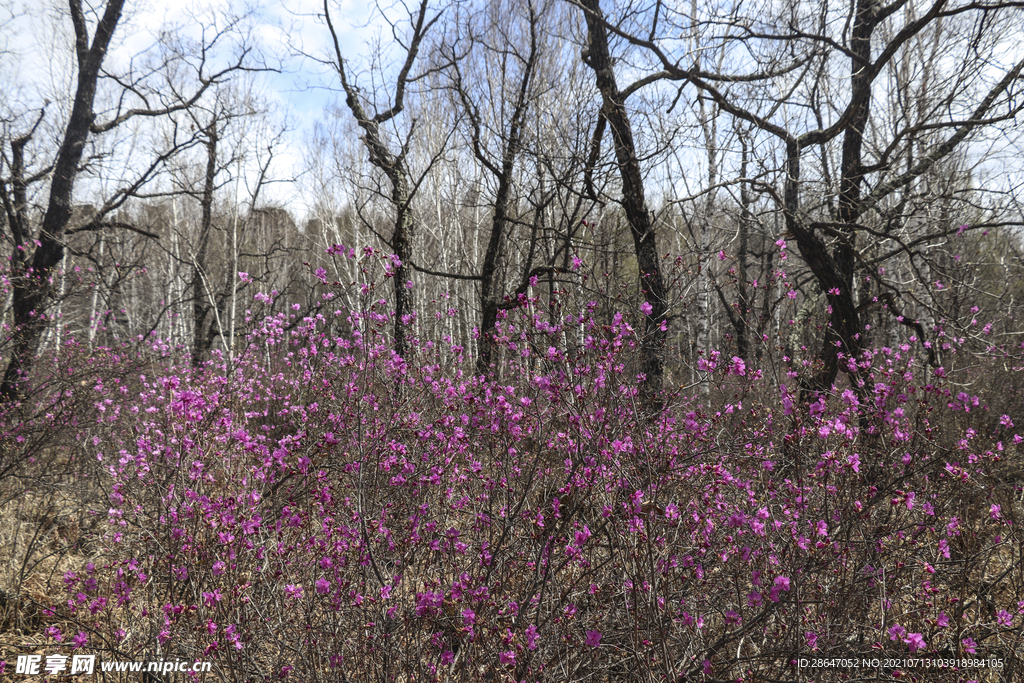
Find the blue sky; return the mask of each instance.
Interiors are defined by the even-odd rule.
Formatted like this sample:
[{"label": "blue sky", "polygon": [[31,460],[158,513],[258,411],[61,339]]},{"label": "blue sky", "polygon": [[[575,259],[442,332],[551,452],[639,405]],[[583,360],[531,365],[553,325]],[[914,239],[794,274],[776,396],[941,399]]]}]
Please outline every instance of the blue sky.
[{"label": "blue sky", "polygon": [[[304,149],[317,122],[325,119],[331,104],[337,100],[336,77],[315,60],[333,54],[328,28],[320,18],[323,0],[293,0],[268,3],[251,11],[245,21],[268,64],[281,70],[252,75],[250,87],[273,108],[270,124],[286,121],[290,128],[287,144],[282,145],[276,172],[283,177],[295,177],[304,170]],[[75,82],[71,48],[74,33],[63,0],[44,0],[40,3],[23,0],[0,0],[0,86],[4,87],[6,99],[4,114],[33,112],[49,99],[48,120],[58,121],[54,108],[61,107],[61,93],[69,93]],[[116,73],[124,73],[131,61],[153,54],[159,32],[169,29],[184,37],[200,39],[202,25],[213,17],[222,22],[229,13],[242,13],[244,4],[233,0],[201,3],[184,0],[129,2],[104,65]],[[364,2],[333,0],[331,7],[343,54],[358,65],[368,43],[380,32],[381,20]],[[284,184],[269,187],[265,198],[286,204],[301,219],[309,200],[302,196],[301,183],[295,186]]]}]

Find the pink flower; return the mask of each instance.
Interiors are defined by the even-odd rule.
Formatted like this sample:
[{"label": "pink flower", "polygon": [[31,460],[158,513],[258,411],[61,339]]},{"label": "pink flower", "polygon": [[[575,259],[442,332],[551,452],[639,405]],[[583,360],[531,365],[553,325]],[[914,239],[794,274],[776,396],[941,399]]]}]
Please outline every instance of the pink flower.
[{"label": "pink flower", "polygon": [[225,627],[225,634],[229,641],[231,641],[236,650],[243,650],[244,645],[240,636],[237,632],[237,627],[234,623]]},{"label": "pink flower", "polygon": [[218,588],[211,592],[203,592],[202,595],[206,607],[211,608],[215,607],[217,603],[219,603],[223,597]]},{"label": "pink flower", "polygon": [[80,648],[86,645],[89,639],[88,634],[80,630],[77,635],[74,637],[73,642],[74,648]]},{"label": "pink flower", "polygon": [[900,625],[896,624],[888,629],[890,640],[894,641],[901,640],[906,634],[906,629]]},{"label": "pink flower", "polygon": [[990,508],[990,517],[993,519],[1001,519],[1001,506],[997,504],[993,504]]},{"label": "pink flower", "polygon": [[1006,610],[1000,610],[997,615],[997,622],[1002,626],[1008,628],[1012,627],[1013,619],[1012,615]]},{"label": "pink flower", "polygon": [[812,631],[807,631],[805,634],[805,638],[808,648],[813,651],[818,649],[817,644],[818,637],[816,633]]},{"label": "pink flower", "polygon": [[303,588],[299,585],[290,584],[285,586],[285,591],[287,596],[293,599],[297,600],[302,598],[303,594]]},{"label": "pink flower", "polygon": [[602,636],[601,632],[594,630],[587,630],[586,635],[585,644],[591,647],[595,648],[599,647]]},{"label": "pink flower", "polygon": [[972,638],[968,637],[961,640],[965,651],[971,654],[976,654],[976,648],[977,644]]},{"label": "pink flower", "polygon": [[731,363],[730,368],[730,373],[739,376],[744,376],[746,373],[746,366],[744,360],[738,357],[734,356]]},{"label": "pink flower", "polygon": [[941,628],[946,628],[949,624],[949,618],[943,611],[936,620],[936,624]]},{"label": "pink flower", "polygon": [[329,581],[325,578],[319,578],[315,583],[315,589],[318,594],[325,594],[329,592],[331,585]]},{"label": "pink flower", "polygon": [[905,641],[909,646],[910,652],[914,654],[917,650],[926,648],[926,644],[921,633],[910,633],[907,637]]},{"label": "pink flower", "polygon": [[640,307],[641,312],[645,315],[649,315],[652,313],[653,309],[652,305],[645,301]]},{"label": "pink flower", "polygon": [[499,654],[499,660],[500,664],[506,665],[515,664],[516,654],[514,651],[506,651]]},{"label": "pink flower", "polygon": [[535,625],[530,624],[525,631],[527,643],[527,648],[532,651],[537,649],[537,642],[539,638],[538,630]]},{"label": "pink flower", "polygon": [[470,626],[475,623],[476,617],[475,612],[471,608],[467,608],[462,611],[463,622],[464,626]]},{"label": "pink flower", "polygon": [[451,664],[454,660],[454,652],[450,650],[445,650],[441,655],[441,662],[443,665],[447,665]]}]

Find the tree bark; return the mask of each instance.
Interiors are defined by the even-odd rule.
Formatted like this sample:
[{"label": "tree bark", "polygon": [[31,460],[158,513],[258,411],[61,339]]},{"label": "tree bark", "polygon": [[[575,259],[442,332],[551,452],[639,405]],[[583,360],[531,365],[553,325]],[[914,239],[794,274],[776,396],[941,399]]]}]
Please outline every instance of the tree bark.
[{"label": "tree bark", "polygon": [[393,103],[386,111],[379,111],[371,116],[363,106],[357,87],[350,81],[342,55],[338,36],[331,19],[328,0],[323,0],[324,15],[332,36],[335,58],[334,67],[338,73],[346,97],[345,102],[364,134],[363,141],[368,150],[370,162],[386,175],[391,185],[391,201],[396,213],[391,242],[391,246],[398,261],[392,272],[395,301],[394,333],[393,348],[396,354],[404,357],[407,352],[406,317],[412,313],[412,293],[407,284],[411,272],[414,226],[411,206],[412,192],[404,149],[398,154],[391,153],[380,132],[380,125],[399,115],[404,107],[404,95],[410,72],[417,58],[423,38],[440,15],[427,21],[428,0],[422,0],[415,14],[411,16],[413,32],[406,51],[406,58],[396,79]]},{"label": "tree bark", "polygon": [[583,60],[595,73],[596,83],[603,99],[602,114],[611,130],[622,184],[622,204],[633,238],[638,265],[641,290],[649,310],[645,315],[644,337],[642,343],[644,381],[641,386],[644,397],[659,408],[664,372],[662,354],[666,337],[667,303],[651,214],[646,204],[642,175],[623,94],[617,86],[608,44],[607,33],[599,0],[580,0],[588,28],[588,46],[583,53]]},{"label": "tree bark", "polygon": [[207,271],[207,255],[213,219],[212,215],[217,167],[217,160],[219,136],[217,115],[215,112],[209,124],[205,129],[207,159],[201,203],[200,232],[196,251],[193,256],[191,289],[192,293],[193,332],[191,348],[192,367],[200,367],[212,344],[212,335],[206,335],[206,320],[212,309],[210,283]]},{"label": "tree bark", "polygon": [[[843,136],[837,217],[839,239],[829,259],[827,250],[818,255],[817,250],[826,248],[820,240],[797,240],[801,253],[812,269],[827,299],[830,312],[829,322],[818,358],[817,370],[805,380],[802,389],[812,393],[829,390],[840,370],[840,354],[855,358],[865,346],[866,341],[855,298],[854,277],[856,266],[856,223],[860,215],[861,186],[864,176],[862,157],[865,130],[870,114],[871,88],[875,73],[867,66],[871,61],[871,37],[877,22],[877,0],[857,0],[850,45],[851,59],[850,92],[854,94]],[[851,376],[852,383],[857,386],[855,371]]]}]

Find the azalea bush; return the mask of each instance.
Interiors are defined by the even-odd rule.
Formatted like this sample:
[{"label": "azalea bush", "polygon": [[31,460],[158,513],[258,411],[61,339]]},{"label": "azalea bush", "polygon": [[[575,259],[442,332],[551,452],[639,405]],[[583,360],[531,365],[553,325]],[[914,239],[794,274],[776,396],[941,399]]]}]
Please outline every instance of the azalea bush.
[{"label": "azalea bush", "polygon": [[[502,352],[500,376],[475,376],[463,350],[421,325],[405,359],[390,352],[388,305],[379,296],[390,261],[371,251],[359,255],[338,250],[335,257],[359,259],[365,278],[345,294],[356,306],[342,307],[330,286],[316,312],[249,313],[250,332],[243,350],[195,370],[184,356],[153,342],[150,368],[120,380],[90,382],[91,420],[77,426],[76,454],[92,463],[87,479],[106,499],[88,512],[100,521],[86,557],[62,574],[63,596],[50,610],[46,636],[84,652],[115,653],[121,658],[211,660],[224,680],[795,680],[799,657],[998,658],[1006,672],[1020,665],[1024,578],[1019,528],[1022,439],[1015,417],[992,409],[943,369],[925,368],[911,345],[872,349],[847,362],[854,382],[820,395],[801,396],[798,371],[774,379],[723,353],[711,352],[696,370],[716,388],[706,397],[666,392],[663,411],[646,403],[635,375],[642,323],[637,313],[594,314],[600,306],[564,291],[544,300],[524,295],[501,319],[495,340]],[[929,681],[979,678],[977,670],[928,671]],[[914,673],[889,669],[878,671],[883,681]],[[1003,350],[1020,371],[1021,348]]]}]

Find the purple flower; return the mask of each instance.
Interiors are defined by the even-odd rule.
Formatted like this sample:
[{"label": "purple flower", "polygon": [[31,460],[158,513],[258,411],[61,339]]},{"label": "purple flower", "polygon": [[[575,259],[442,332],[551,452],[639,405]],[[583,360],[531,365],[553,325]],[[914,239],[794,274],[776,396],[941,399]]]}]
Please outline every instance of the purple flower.
[{"label": "purple flower", "polygon": [[527,648],[532,651],[537,649],[537,642],[539,638],[538,631],[535,625],[530,624],[525,631],[527,643]]},{"label": "purple flower", "polygon": [[237,631],[237,627],[234,623],[225,628],[224,632],[229,641],[231,641],[236,650],[241,650],[244,646],[241,638]]},{"label": "purple flower", "polygon": [[287,596],[293,599],[297,600],[303,598],[303,587],[299,585],[290,584],[285,586],[285,592]]},{"label": "purple flower", "polygon": [[215,607],[217,603],[221,601],[223,597],[219,589],[216,589],[212,592],[203,592],[202,595],[206,607],[211,608]]},{"label": "purple flower", "polygon": [[909,646],[911,653],[915,653],[917,650],[926,648],[926,644],[921,633],[910,633],[907,637],[905,641]]},{"label": "purple flower", "polygon": [[965,651],[971,654],[976,654],[976,649],[977,643],[971,638],[968,637],[961,640]]},{"label": "purple flower", "polygon": [[470,608],[465,608],[462,613],[463,621],[464,626],[470,626],[474,624],[476,620],[476,616],[474,611]]},{"label": "purple flower", "polygon": [[585,644],[591,647],[595,648],[599,647],[602,636],[601,632],[594,630],[588,630],[586,633]]},{"label": "purple flower", "polygon": [[325,594],[329,592],[331,585],[329,581],[325,578],[319,578],[315,583],[315,589],[318,594]]},{"label": "purple flower", "polygon": [[88,634],[80,630],[73,640],[74,648],[80,648],[86,645],[89,639]]},{"label": "purple flower", "polygon": [[443,665],[447,665],[451,664],[454,660],[454,652],[450,650],[445,650],[441,655],[441,662]]},{"label": "purple flower", "polygon": [[997,615],[997,622],[1002,626],[1008,628],[1012,627],[1013,619],[1012,615],[1006,610],[1000,610]]},{"label": "purple flower", "polygon": [[516,657],[516,653],[513,651],[506,651],[499,654],[499,662],[504,665],[515,664]]},{"label": "purple flower", "polygon": [[52,639],[57,642],[62,642],[63,636],[59,628],[54,626],[52,626],[45,629],[45,634]]},{"label": "purple flower", "polygon": [[805,638],[808,648],[813,651],[818,649],[817,644],[818,637],[816,633],[812,631],[807,631],[805,634]]},{"label": "purple flower", "polygon": [[890,640],[894,641],[901,640],[906,634],[906,629],[900,625],[896,624],[888,629],[888,633],[890,637]]}]

